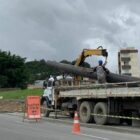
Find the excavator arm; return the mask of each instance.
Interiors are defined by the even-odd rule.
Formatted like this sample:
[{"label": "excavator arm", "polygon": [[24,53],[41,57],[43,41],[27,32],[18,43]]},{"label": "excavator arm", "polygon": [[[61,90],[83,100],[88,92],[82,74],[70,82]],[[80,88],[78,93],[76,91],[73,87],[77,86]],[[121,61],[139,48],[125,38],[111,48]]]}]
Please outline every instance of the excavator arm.
[{"label": "excavator arm", "polygon": [[102,49],[104,48],[101,46],[100,46],[96,49],[83,49],[82,53],[80,55],[77,59],[75,65],[77,66],[81,66],[83,63],[86,57],[92,56],[93,55],[104,56],[106,59],[107,61],[108,53],[106,49]]}]

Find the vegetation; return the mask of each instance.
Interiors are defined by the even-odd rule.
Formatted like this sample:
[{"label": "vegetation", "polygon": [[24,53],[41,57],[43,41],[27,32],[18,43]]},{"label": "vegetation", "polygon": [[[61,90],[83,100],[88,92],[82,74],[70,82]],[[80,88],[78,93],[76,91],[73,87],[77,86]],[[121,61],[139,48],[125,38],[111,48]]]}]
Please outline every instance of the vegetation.
[{"label": "vegetation", "polygon": [[25,99],[27,96],[32,95],[36,95],[41,96],[43,92],[43,89],[26,89],[24,90],[19,90],[5,91],[2,92],[1,90],[0,95],[1,96],[4,98],[2,99]]},{"label": "vegetation", "polygon": [[[89,63],[85,62],[82,63],[84,64],[80,65],[83,67],[90,68],[91,67]],[[73,65],[76,63],[76,60],[75,60],[70,63]]]},{"label": "vegetation", "polygon": [[[71,62],[66,60],[61,60],[63,61],[59,61],[62,63],[75,65],[76,61],[77,60],[75,60]],[[82,62],[84,63],[81,65],[83,67],[90,68],[90,64],[86,62]]]},{"label": "vegetation", "polygon": [[61,63],[68,64],[72,64],[72,62],[66,60],[62,60],[62,61],[59,62]]},{"label": "vegetation", "polygon": [[[34,83],[35,80],[43,80],[47,78],[51,75],[60,75],[60,72],[59,72],[55,69],[48,66],[47,67],[46,61],[42,59],[43,60],[36,61],[38,60],[31,61],[26,63],[26,67],[27,67],[29,72],[30,72],[29,82],[32,83]],[[74,65],[75,63],[75,61],[71,61],[64,60],[60,61],[61,63],[70,64]],[[82,66],[84,67],[88,67],[89,68],[90,66],[91,65],[86,62],[84,62]]]},{"label": "vegetation", "polygon": [[[10,52],[2,51],[0,49],[0,88],[18,88],[25,89],[29,83],[34,83],[34,81],[39,80],[44,80],[50,76],[50,75],[54,75],[54,76],[62,74],[55,69],[48,66],[47,65],[45,60],[43,59],[38,61],[38,60],[31,61],[29,62],[25,62],[26,59],[16,55],[12,55]],[[75,61],[69,62],[71,61],[63,60],[62,59],[61,63],[71,64],[74,65],[75,63]],[[85,67],[90,67],[90,65],[88,63],[84,62],[82,66]]]},{"label": "vegetation", "polygon": [[26,67],[27,67],[30,74],[29,81],[29,83],[34,83],[35,80],[43,80],[50,76],[51,75],[56,75],[59,73],[54,69],[52,68],[47,66],[46,63],[46,61],[42,59],[42,60],[37,61],[37,60],[32,61],[28,62],[26,62]]},{"label": "vegetation", "polygon": [[9,52],[1,51],[0,49],[0,88],[16,88],[14,87],[26,88],[28,80],[29,74],[25,65],[25,58],[21,58],[20,56],[13,55]]}]

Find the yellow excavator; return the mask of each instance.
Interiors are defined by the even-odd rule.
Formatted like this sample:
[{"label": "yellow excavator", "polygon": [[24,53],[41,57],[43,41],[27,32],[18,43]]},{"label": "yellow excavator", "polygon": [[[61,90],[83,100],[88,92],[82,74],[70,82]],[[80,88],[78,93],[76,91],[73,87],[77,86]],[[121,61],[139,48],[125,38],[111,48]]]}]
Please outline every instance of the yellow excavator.
[{"label": "yellow excavator", "polygon": [[106,57],[105,58],[105,63],[107,63],[107,61],[108,53],[106,49],[102,49],[104,48],[101,46],[100,46],[96,49],[83,49],[83,51],[82,52],[76,60],[75,65],[77,66],[81,66],[85,60],[85,58],[86,58],[93,55],[102,56]]},{"label": "yellow excavator", "polygon": [[[93,49],[83,49],[82,53],[81,53],[77,59],[76,58],[75,66],[81,66],[84,62],[87,57],[95,55],[100,56],[101,56],[105,57],[105,61],[103,65],[106,65],[107,63],[107,61],[108,53],[106,49],[102,49],[104,48],[101,46],[97,47],[99,48]],[[73,79],[75,79],[76,82],[77,80],[76,84],[78,82],[79,85],[79,82],[78,81],[81,81],[81,76],[77,76]]]}]

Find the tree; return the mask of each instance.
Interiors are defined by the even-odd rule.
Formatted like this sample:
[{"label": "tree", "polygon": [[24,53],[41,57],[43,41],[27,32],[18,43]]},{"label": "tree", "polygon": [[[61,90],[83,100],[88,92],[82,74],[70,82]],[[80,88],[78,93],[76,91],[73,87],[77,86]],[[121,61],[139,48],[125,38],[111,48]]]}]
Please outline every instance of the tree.
[{"label": "tree", "polygon": [[26,60],[25,58],[21,58],[20,56],[13,55],[9,52],[3,51],[0,50],[0,87],[13,88],[18,87],[22,88],[26,88],[28,80],[28,74],[29,74],[25,65],[25,60]]},{"label": "tree", "polygon": [[30,83],[34,83],[35,80],[43,80],[47,78],[51,75],[58,75],[58,71],[55,71],[57,70],[48,66],[47,65],[45,60],[43,59],[41,60],[36,60],[28,62],[26,62],[26,67],[27,65],[28,70],[30,73],[29,81]]},{"label": "tree", "polygon": [[73,63],[67,60],[63,60],[59,62],[62,63],[67,64],[71,64]]},{"label": "tree", "polygon": [[[59,62],[62,63],[75,65],[76,61],[77,60],[73,60],[72,62],[67,60],[63,60]],[[90,64],[86,62],[82,62],[84,63],[80,66],[83,67],[90,68]]]},{"label": "tree", "polygon": [[[35,80],[46,80],[44,79],[49,78],[50,75],[56,76],[61,74],[63,73],[56,70],[57,69],[47,66],[46,62],[43,58],[42,60],[37,60],[26,62],[26,67],[27,65],[28,70],[30,73],[29,79],[29,83],[34,83]],[[74,61],[72,62],[67,60],[63,60],[59,62],[62,63],[69,64],[73,64],[76,62]],[[90,67],[90,65],[86,62],[83,63],[85,64],[81,65],[85,67]]]},{"label": "tree", "polygon": [[[83,67],[90,68],[90,64],[86,62],[82,62],[84,63],[80,66]],[[73,62],[72,60],[72,65],[75,65],[76,61],[75,59]]]}]

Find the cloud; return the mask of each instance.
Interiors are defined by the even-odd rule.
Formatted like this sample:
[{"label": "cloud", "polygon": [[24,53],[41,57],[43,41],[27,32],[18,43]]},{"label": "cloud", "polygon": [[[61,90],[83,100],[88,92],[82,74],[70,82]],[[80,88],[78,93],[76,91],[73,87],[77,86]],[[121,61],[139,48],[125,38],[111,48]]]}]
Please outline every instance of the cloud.
[{"label": "cloud", "polygon": [[[81,52],[83,48],[96,48],[100,45],[107,49],[109,53],[108,66],[111,70],[116,71],[117,69],[117,53],[120,48],[125,47],[133,46],[140,50],[139,44],[140,28],[140,0],[135,0],[132,2],[128,0],[106,0],[106,3],[102,0],[60,0],[58,1],[52,0],[2,0],[0,2],[0,40],[1,44],[0,49],[4,50],[8,50],[12,52],[20,55],[27,58],[27,60],[41,59],[48,59],[55,60],[59,61],[63,59],[72,60],[76,59]],[[94,60],[87,60],[90,61],[97,61],[96,57],[94,57]],[[114,56],[112,60],[112,55]]]},{"label": "cloud", "polygon": [[[37,57],[37,53],[38,55],[41,51],[43,57],[44,56],[46,57],[43,59],[49,59],[47,58],[53,59],[53,55],[54,57],[57,53],[57,52],[56,48],[51,47],[48,43],[42,40],[31,40],[28,45],[28,49],[29,51],[28,56],[29,54],[28,59],[31,58],[30,59],[34,56],[36,59],[39,59],[40,57],[41,56]],[[32,50],[32,54],[31,57],[30,57],[30,53]]]}]

